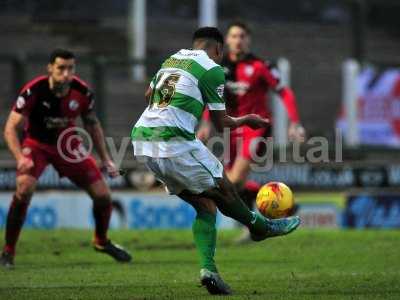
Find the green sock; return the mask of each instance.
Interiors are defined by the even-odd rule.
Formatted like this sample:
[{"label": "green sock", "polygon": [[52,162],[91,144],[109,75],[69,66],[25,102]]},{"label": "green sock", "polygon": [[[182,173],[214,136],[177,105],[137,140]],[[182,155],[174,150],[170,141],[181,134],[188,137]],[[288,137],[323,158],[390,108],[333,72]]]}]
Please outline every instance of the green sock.
[{"label": "green sock", "polygon": [[267,231],[266,220],[264,217],[255,212],[251,211],[239,197],[233,197],[228,201],[222,201],[218,202],[218,208],[223,214],[232,218],[239,222],[248,227],[251,232],[257,234],[263,234]]},{"label": "green sock", "polygon": [[237,201],[232,201],[229,205],[225,205],[223,209],[219,206],[218,207],[224,214],[231,217],[237,221],[248,227],[249,231],[253,233],[263,235],[267,230],[266,219],[258,213],[250,210],[241,200]]},{"label": "green sock", "polygon": [[253,219],[248,226],[249,229],[252,233],[264,235],[267,230],[266,222],[266,218],[255,212],[251,212],[253,215]]},{"label": "green sock", "polygon": [[216,245],[216,216],[217,215],[205,212],[201,212],[196,214],[197,215],[192,227],[194,238],[195,243],[200,256],[201,263],[201,267],[213,272],[218,272],[214,261],[214,257]]}]

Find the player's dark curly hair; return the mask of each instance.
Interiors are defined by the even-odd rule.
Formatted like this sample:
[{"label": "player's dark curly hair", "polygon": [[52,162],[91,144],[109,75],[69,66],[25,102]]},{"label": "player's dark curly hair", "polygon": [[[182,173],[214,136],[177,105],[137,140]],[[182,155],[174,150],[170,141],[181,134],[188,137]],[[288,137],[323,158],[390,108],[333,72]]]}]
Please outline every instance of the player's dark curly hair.
[{"label": "player's dark curly hair", "polygon": [[227,33],[233,27],[238,27],[242,29],[249,35],[252,33],[250,27],[245,23],[241,21],[237,20],[234,21],[230,23],[229,24],[227,28]]},{"label": "player's dark curly hair", "polygon": [[194,32],[192,40],[194,42],[197,40],[204,39],[213,40],[219,43],[224,44],[224,40],[223,36],[219,30],[215,27],[201,27]]},{"label": "player's dark curly hair", "polygon": [[56,48],[58,49],[53,50],[50,55],[49,58],[49,63],[53,64],[55,62],[56,58],[70,59],[74,59],[75,58],[75,54],[71,51],[59,48]]}]

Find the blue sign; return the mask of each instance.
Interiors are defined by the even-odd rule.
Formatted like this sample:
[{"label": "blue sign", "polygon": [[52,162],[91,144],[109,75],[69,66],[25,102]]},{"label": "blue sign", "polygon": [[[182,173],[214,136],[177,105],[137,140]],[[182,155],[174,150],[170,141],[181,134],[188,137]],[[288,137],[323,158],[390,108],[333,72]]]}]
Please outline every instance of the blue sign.
[{"label": "blue sign", "polygon": [[[26,228],[31,228],[52,229],[57,226],[58,218],[55,208],[47,205],[45,206],[37,206],[33,205],[29,207],[25,221],[24,226]],[[7,218],[8,208],[0,207],[0,228],[5,227]]]},{"label": "blue sign", "polygon": [[347,201],[347,204],[344,215],[344,227],[363,228],[400,228],[400,195],[381,195],[377,196],[367,195],[358,195],[356,196],[350,196]]},{"label": "blue sign", "polygon": [[177,206],[165,205],[146,205],[145,201],[138,199],[134,199],[129,204],[130,221],[129,226],[131,228],[190,228],[195,217],[195,211],[187,204],[183,202]]}]

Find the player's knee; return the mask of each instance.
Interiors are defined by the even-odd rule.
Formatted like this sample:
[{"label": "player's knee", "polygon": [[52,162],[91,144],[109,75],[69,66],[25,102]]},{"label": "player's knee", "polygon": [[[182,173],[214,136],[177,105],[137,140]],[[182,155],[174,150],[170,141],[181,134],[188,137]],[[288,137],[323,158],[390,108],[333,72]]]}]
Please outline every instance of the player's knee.
[{"label": "player's knee", "polygon": [[15,195],[18,200],[23,201],[29,202],[35,189],[35,183],[30,181],[31,180],[21,180],[17,182],[17,186],[16,190]]},{"label": "player's knee", "polygon": [[229,202],[234,201],[238,196],[235,186],[225,177],[218,180],[218,201]]},{"label": "player's knee", "polygon": [[99,181],[88,187],[87,191],[93,200],[93,201],[102,202],[111,202],[111,194],[110,190],[105,182],[101,181]]},{"label": "player's knee", "polygon": [[111,195],[112,194],[104,192],[106,193],[99,193],[94,195],[93,197],[93,201],[99,203],[111,203]]},{"label": "player's knee", "polygon": [[205,212],[215,215],[217,211],[216,205],[214,201],[208,198],[202,198],[201,201],[198,202],[198,207],[197,211]]},{"label": "player's knee", "polygon": [[228,193],[230,194],[233,190],[235,185],[226,177],[225,176],[222,178],[220,178],[217,180],[218,186],[222,193]]},{"label": "player's knee", "polygon": [[93,200],[97,202],[99,202],[106,203],[111,202],[111,194],[109,190],[110,189],[101,189],[94,191],[94,193],[92,195]]}]

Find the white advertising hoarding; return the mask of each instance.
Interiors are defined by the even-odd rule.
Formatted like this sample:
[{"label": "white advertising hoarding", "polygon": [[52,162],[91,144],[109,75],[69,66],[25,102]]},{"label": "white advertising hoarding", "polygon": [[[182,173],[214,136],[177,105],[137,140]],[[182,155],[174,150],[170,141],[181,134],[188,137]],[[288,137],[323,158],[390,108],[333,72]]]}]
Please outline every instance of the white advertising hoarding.
[{"label": "white advertising hoarding", "polygon": [[[174,196],[169,196],[163,193],[113,192],[113,200],[122,210],[114,208],[110,228],[119,228],[123,227],[136,229],[155,228],[191,228],[192,222],[195,217],[195,211],[191,206],[178,198]],[[47,229],[58,228],[92,228],[93,221],[92,214],[92,203],[89,197],[83,192],[68,192],[52,191],[42,192],[35,193],[28,211],[25,228],[43,228]],[[12,192],[4,192],[0,194],[0,227],[4,227],[9,206],[12,196]],[[218,228],[232,228],[236,225],[234,221],[219,214],[217,220]]]},{"label": "white advertising hoarding", "polygon": [[[174,196],[169,196],[164,193],[141,193],[124,191],[122,192],[113,192],[114,207],[110,227],[114,228],[149,229],[187,229],[191,228],[195,213],[194,209],[187,203]],[[43,229],[66,228],[81,228],[86,229],[93,228],[92,201],[84,192],[58,191],[40,191],[35,193],[29,208],[24,228],[39,228]],[[305,196],[303,200],[299,202],[300,207],[296,214],[302,218],[302,227],[341,227],[341,213],[342,209],[331,203],[317,203],[304,201],[309,196]],[[0,192],[0,228],[4,228],[9,206],[12,196],[12,192]],[[230,218],[226,217],[219,213],[217,219],[217,227],[227,229],[237,227],[237,223]]]}]

